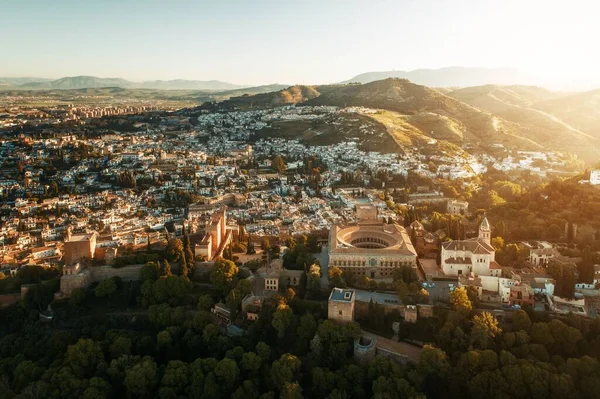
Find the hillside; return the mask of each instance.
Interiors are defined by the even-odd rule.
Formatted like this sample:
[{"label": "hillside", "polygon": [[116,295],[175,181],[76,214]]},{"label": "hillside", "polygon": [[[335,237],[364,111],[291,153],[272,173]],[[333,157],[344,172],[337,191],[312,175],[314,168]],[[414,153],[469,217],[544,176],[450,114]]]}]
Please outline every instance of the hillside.
[{"label": "hillside", "polygon": [[487,84],[499,84],[508,85],[533,83],[534,79],[522,73],[515,69],[505,68],[481,68],[459,67],[449,67],[437,69],[420,69],[409,71],[391,71],[371,72],[360,74],[341,83],[368,83],[389,78],[396,78],[407,79],[415,83],[431,87],[458,87],[477,86]]},{"label": "hillside", "polygon": [[538,102],[560,97],[562,93],[553,92],[543,88],[534,86],[520,86],[514,85],[510,86],[490,85],[461,88],[447,91],[445,94],[481,109],[494,113],[505,111],[514,107],[529,107]]},{"label": "hillside", "polygon": [[[305,86],[293,86],[281,91],[252,96],[234,97],[217,105],[220,109],[256,109],[290,104],[348,106],[361,106],[392,111],[402,116],[402,122],[408,130],[415,129],[425,137],[443,140],[457,145],[501,143],[507,147],[528,150],[547,149],[574,152],[590,162],[600,155],[600,144],[599,140],[538,109],[529,108],[541,103],[548,107],[560,107],[560,103],[552,103],[562,95],[535,87],[518,86],[502,87],[490,85],[450,91],[433,89],[402,79],[387,79],[364,84]],[[597,97],[587,96],[587,103],[590,108]]]},{"label": "hillside", "polygon": [[[164,81],[160,80],[140,82],[134,82],[119,78],[102,78],[91,76],[76,76],[74,77],[66,77],[55,80],[39,80],[28,78],[19,78],[5,81],[16,88],[37,90],[42,89],[73,89],[96,88],[112,87],[145,89],[166,90],[231,90],[245,87],[215,80],[208,81],[186,80],[174,80]],[[0,78],[0,82],[4,81]]]},{"label": "hillside", "polygon": [[441,139],[447,139],[456,144],[490,142],[530,149],[540,148],[539,144],[527,137],[517,126],[432,89],[424,86],[418,85],[402,79],[386,79],[362,85],[326,86],[318,87],[322,95],[306,103],[311,105],[363,106],[373,108],[380,108],[411,116],[408,121],[428,136]]},{"label": "hillside", "polygon": [[487,85],[454,90],[447,95],[493,114],[501,118],[519,126],[521,131],[539,143],[544,143],[548,148],[562,149],[577,153],[583,157],[591,160],[598,156],[598,147],[600,143],[600,124],[599,91],[574,94],[552,92],[542,88],[529,86],[504,86]]},{"label": "hillside", "polygon": [[268,108],[292,104],[298,104],[317,97],[321,94],[317,89],[321,87],[313,86],[295,85],[278,91],[262,93],[255,95],[245,95],[237,97],[233,97],[220,103],[219,107],[226,109],[243,109],[241,110]]},{"label": "hillside", "polygon": [[553,115],[559,118],[563,121],[595,137],[600,139],[600,89],[586,92],[571,94],[540,102],[535,104],[535,108]]}]

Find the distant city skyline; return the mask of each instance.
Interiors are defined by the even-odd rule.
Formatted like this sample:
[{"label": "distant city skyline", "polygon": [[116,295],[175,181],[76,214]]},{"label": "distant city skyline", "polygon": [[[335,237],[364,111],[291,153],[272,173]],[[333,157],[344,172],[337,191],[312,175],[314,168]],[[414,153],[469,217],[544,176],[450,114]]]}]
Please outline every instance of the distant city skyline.
[{"label": "distant city skyline", "polygon": [[196,80],[218,80],[242,85],[283,84],[322,84],[339,82],[365,72],[392,70],[408,70],[454,66],[497,68],[502,67],[516,68],[555,88],[600,87],[596,72],[600,67],[600,59],[589,45],[591,37],[600,37],[600,27],[594,22],[599,8],[592,2],[576,0],[570,2],[531,0],[497,2],[488,0],[440,1],[433,0],[413,1],[318,1],[310,0],[292,3],[277,1],[223,1],[217,2],[175,0],[168,3],[157,1],[122,1],[108,0],[100,2],[66,0],[52,2],[5,0],[0,15],[0,37],[4,38],[0,76],[54,78],[83,75],[123,78],[134,81],[183,79]]}]

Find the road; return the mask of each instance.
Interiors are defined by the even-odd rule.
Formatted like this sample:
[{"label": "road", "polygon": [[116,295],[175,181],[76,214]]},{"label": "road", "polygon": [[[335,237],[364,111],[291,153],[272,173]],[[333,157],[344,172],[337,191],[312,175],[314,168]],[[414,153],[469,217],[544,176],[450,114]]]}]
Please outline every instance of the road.
[{"label": "road", "polygon": [[329,288],[328,271],[328,261],[329,263],[328,246],[326,245],[322,245],[320,253],[313,254],[313,255],[321,265],[321,288]]}]

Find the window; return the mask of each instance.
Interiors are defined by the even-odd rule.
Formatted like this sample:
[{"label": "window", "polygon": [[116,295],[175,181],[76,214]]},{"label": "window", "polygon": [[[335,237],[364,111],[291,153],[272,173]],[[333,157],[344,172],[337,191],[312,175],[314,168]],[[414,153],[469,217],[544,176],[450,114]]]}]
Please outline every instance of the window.
[{"label": "window", "polygon": [[343,312],[341,309],[339,312],[340,317],[342,314],[343,316]]}]

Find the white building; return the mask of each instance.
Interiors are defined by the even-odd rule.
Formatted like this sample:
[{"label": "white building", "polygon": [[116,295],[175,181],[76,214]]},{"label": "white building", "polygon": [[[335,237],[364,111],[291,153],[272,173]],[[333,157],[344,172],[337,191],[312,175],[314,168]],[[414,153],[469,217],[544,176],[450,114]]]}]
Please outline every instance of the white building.
[{"label": "white building", "polygon": [[600,185],[600,169],[598,170],[594,170],[590,172],[590,184],[593,185]]},{"label": "white building", "polygon": [[466,201],[462,201],[454,199],[449,199],[447,205],[447,212],[453,214],[461,215],[465,215],[468,213],[468,209],[469,203]]},{"label": "white building", "polygon": [[543,241],[539,241],[534,246],[530,246],[530,253],[529,260],[532,265],[537,266],[541,266],[546,267],[550,259],[560,255],[559,251],[554,248],[550,243]]},{"label": "white building", "polygon": [[441,266],[445,275],[456,276],[471,273],[480,276],[494,276],[499,277],[501,274],[501,267],[495,260],[495,251],[491,244],[491,229],[488,221],[485,216],[479,228],[479,236],[473,239],[450,241],[442,244],[441,261]]}]

